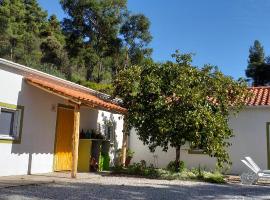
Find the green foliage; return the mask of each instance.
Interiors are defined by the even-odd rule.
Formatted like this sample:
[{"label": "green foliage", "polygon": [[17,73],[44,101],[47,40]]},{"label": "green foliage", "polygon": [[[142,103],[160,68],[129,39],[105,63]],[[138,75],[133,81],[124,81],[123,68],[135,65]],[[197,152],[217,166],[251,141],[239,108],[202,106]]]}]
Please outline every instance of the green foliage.
[{"label": "green foliage", "polygon": [[[171,172],[180,172],[184,171],[186,168],[185,169],[185,165],[184,161],[179,161],[178,165],[177,166],[176,161],[171,161],[167,166],[167,168],[166,169]],[[177,168],[177,171],[176,170]]]},{"label": "green foliage", "polygon": [[112,94],[114,90],[113,91],[113,87],[112,84],[107,84],[99,83],[88,81],[85,80],[78,77],[72,77],[71,81],[84,86],[107,94]]},{"label": "green foliage", "polygon": [[127,149],[127,157],[133,157],[133,156],[135,152],[130,149]]},{"label": "green foliage", "polygon": [[[126,0],[118,0],[114,1],[108,0],[81,0],[77,1],[65,0],[60,1],[63,9],[67,14],[67,18],[60,22],[55,15],[47,17],[47,12],[40,7],[36,0],[2,0],[0,3],[0,57],[29,66],[60,77],[73,81],[74,74],[80,78],[85,86],[98,90],[102,92],[111,93],[112,89],[111,82],[118,71],[126,66],[125,63],[138,63],[143,61],[146,57],[147,46],[150,41],[151,36],[149,32],[150,21],[143,15],[132,15],[132,18],[128,13]],[[132,21],[133,26],[127,27],[123,33],[119,32],[127,21]],[[130,35],[128,40],[132,47],[127,45],[124,33],[128,33]],[[133,52],[134,56],[127,56],[126,51]],[[147,53],[147,59],[149,59],[149,53]]]},{"label": "green foliage", "polygon": [[249,55],[248,66],[246,70],[246,75],[247,77],[252,79],[253,81],[253,83],[251,83],[255,86],[260,86],[269,85],[270,83],[270,61],[269,57],[267,58],[265,58],[264,48],[258,40],[255,40],[253,46],[250,47],[249,51]]},{"label": "green foliage", "polygon": [[[64,74],[68,79],[68,58],[65,49],[65,39],[61,29],[60,23],[54,15],[47,19],[47,13],[41,9],[36,0],[31,0],[27,1],[23,0],[13,0],[11,1],[5,0],[1,1],[0,14],[0,26],[2,27],[0,31],[0,56],[7,59],[47,72],[52,72],[53,75],[58,74]],[[47,66],[49,69],[45,69]]]},{"label": "green foliage", "polygon": [[214,183],[225,183],[224,177],[218,172],[211,173],[207,172],[204,172],[203,176],[203,180],[207,182]]},{"label": "green foliage", "polygon": [[61,78],[66,79],[66,78],[65,74],[64,74],[55,68],[53,65],[49,64],[44,64],[42,65],[38,65],[33,67],[36,69],[44,72],[55,76]]},{"label": "green foliage", "polygon": [[[243,100],[241,97],[247,93],[246,84],[243,80],[236,81],[229,77],[224,75],[215,67],[207,65],[200,69],[191,65],[192,58],[191,54],[177,54],[173,55],[176,59],[176,63],[172,62],[167,62],[163,64],[156,64],[149,62],[142,66],[133,66],[127,69],[121,70],[115,80],[115,94],[119,94],[128,110],[127,120],[130,127],[135,127],[139,136],[139,139],[149,146],[150,150],[154,151],[157,146],[161,146],[165,152],[169,146],[177,148],[189,141],[198,147],[203,137],[206,142],[205,152],[211,156],[216,157],[220,167],[224,164],[230,164],[227,148],[231,145],[228,140],[234,135],[228,125],[228,120],[230,112],[236,112],[240,110],[244,104]],[[179,153],[176,157],[176,161],[179,160]]]},{"label": "green foliage", "polygon": [[67,53],[65,49],[65,37],[62,32],[60,23],[55,15],[53,15],[49,17],[47,25],[44,27],[41,33],[41,36],[43,40],[40,46],[40,48],[42,52],[41,63],[49,63],[53,66],[58,70],[65,74],[68,79],[70,79],[71,75],[69,59]]},{"label": "green foliage", "polygon": [[119,32],[123,35],[127,50],[127,55],[129,56],[131,64],[133,65],[137,64],[141,64],[145,57],[147,57],[151,55],[152,51],[153,50],[145,47],[151,42],[152,38],[152,37],[149,30],[150,26],[150,21],[144,15],[140,14],[136,15],[132,15],[128,16],[125,22],[122,26]]},{"label": "green foliage", "polygon": [[40,45],[40,40],[39,35],[42,28],[46,23],[46,12],[41,9],[35,0],[24,1],[22,0],[2,0],[0,8],[0,41],[1,45],[0,52],[0,56],[7,59],[24,64],[33,65],[38,64],[41,56],[39,47]]},{"label": "green foliage", "polygon": [[256,63],[260,64],[264,62],[265,56],[264,49],[260,42],[257,40],[255,40],[254,43],[254,45],[250,47],[249,52],[249,61],[248,59],[249,64]]},{"label": "green foliage", "polygon": [[126,0],[118,0],[114,1],[108,0],[81,0],[77,1],[65,0],[60,0],[61,4],[68,17],[63,20],[63,30],[65,34],[68,52],[73,63],[77,65],[79,64],[87,70],[85,76],[86,80],[93,81],[99,83],[105,80],[112,79],[117,72],[124,67],[127,67],[131,63],[136,64],[141,63],[144,59],[150,55],[151,51],[147,46],[151,40],[151,36],[149,31],[150,23],[148,19],[143,15],[129,15],[127,9],[127,4]]},{"label": "green foliage", "polygon": [[131,165],[130,165],[126,168],[120,167],[116,167],[113,169],[113,173],[140,176],[153,179],[175,180],[196,180],[214,183],[225,183],[225,181],[223,175],[218,172],[211,172],[205,171],[198,169],[190,169],[192,170],[184,169],[183,171],[179,172],[174,172],[169,170],[154,168],[153,165],[146,166],[146,163],[145,163],[141,161],[140,163],[135,163]]}]

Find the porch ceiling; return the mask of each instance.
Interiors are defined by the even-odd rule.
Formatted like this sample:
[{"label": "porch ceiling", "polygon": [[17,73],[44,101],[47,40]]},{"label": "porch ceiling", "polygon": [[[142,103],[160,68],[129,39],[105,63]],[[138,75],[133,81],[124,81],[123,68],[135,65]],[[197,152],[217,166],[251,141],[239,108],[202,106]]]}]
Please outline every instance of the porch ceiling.
[{"label": "porch ceiling", "polygon": [[43,79],[36,77],[31,77],[29,78],[25,78],[26,82],[29,84],[54,94],[65,98],[70,100],[71,101],[75,102],[91,107],[119,113],[125,113],[127,110],[124,108],[111,102],[107,101],[104,100],[92,94],[86,92],[80,91],[68,85],[66,85],[48,80]]}]

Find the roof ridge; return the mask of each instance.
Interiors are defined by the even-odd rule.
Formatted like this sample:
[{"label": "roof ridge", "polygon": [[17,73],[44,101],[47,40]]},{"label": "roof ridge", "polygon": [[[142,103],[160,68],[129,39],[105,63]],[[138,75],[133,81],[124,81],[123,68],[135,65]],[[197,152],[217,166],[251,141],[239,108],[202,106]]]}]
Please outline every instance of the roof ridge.
[{"label": "roof ridge", "polygon": [[69,86],[78,89],[76,90],[81,90],[89,93],[93,95],[97,96],[102,99],[106,101],[113,102],[117,104],[121,104],[122,102],[122,100],[118,98],[112,98],[112,96],[105,93],[100,92],[91,88],[86,87],[82,85],[72,82],[56,76],[49,74],[33,68],[28,67],[24,65],[20,64],[1,58],[0,59],[0,65],[1,63],[7,67],[10,67],[17,70],[20,70],[24,77],[30,77],[37,76],[63,84],[65,84]]},{"label": "roof ridge", "polygon": [[270,86],[250,86],[252,87],[248,87],[248,89],[261,89],[259,88],[264,89],[265,88],[270,89]]}]

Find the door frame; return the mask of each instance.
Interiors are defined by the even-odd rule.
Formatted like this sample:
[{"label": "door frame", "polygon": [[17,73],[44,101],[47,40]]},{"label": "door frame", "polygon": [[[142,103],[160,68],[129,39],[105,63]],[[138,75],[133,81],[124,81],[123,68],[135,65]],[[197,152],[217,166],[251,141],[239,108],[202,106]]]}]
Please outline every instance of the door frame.
[{"label": "door frame", "polygon": [[56,118],[55,133],[54,140],[54,144],[53,159],[53,172],[57,171],[55,169],[55,156],[56,152],[57,136],[57,129],[59,121],[58,120],[59,114],[58,112],[59,108],[65,109],[69,109],[75,111],[75,107],[70,105],[62,104],[59,103],[57,106],[57,108],[56,113],[57,111]]}]

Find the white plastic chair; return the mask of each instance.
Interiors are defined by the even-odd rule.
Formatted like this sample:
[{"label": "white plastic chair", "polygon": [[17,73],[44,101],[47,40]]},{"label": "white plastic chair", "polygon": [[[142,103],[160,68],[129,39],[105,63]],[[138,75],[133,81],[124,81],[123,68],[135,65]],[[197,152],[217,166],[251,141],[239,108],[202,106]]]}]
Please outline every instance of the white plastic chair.
[{"label": "white plastic chair", "polygon": [[270,178],[270,170],[261,170],[259,166],[255,163],[251,157],[245,157],[246,160],[240,160],[252,171],[247,173],[246,172],[242,174],[240,178],[241,178],[241,183],[244,184],[251,184],[255,183],[261,178]]}]

